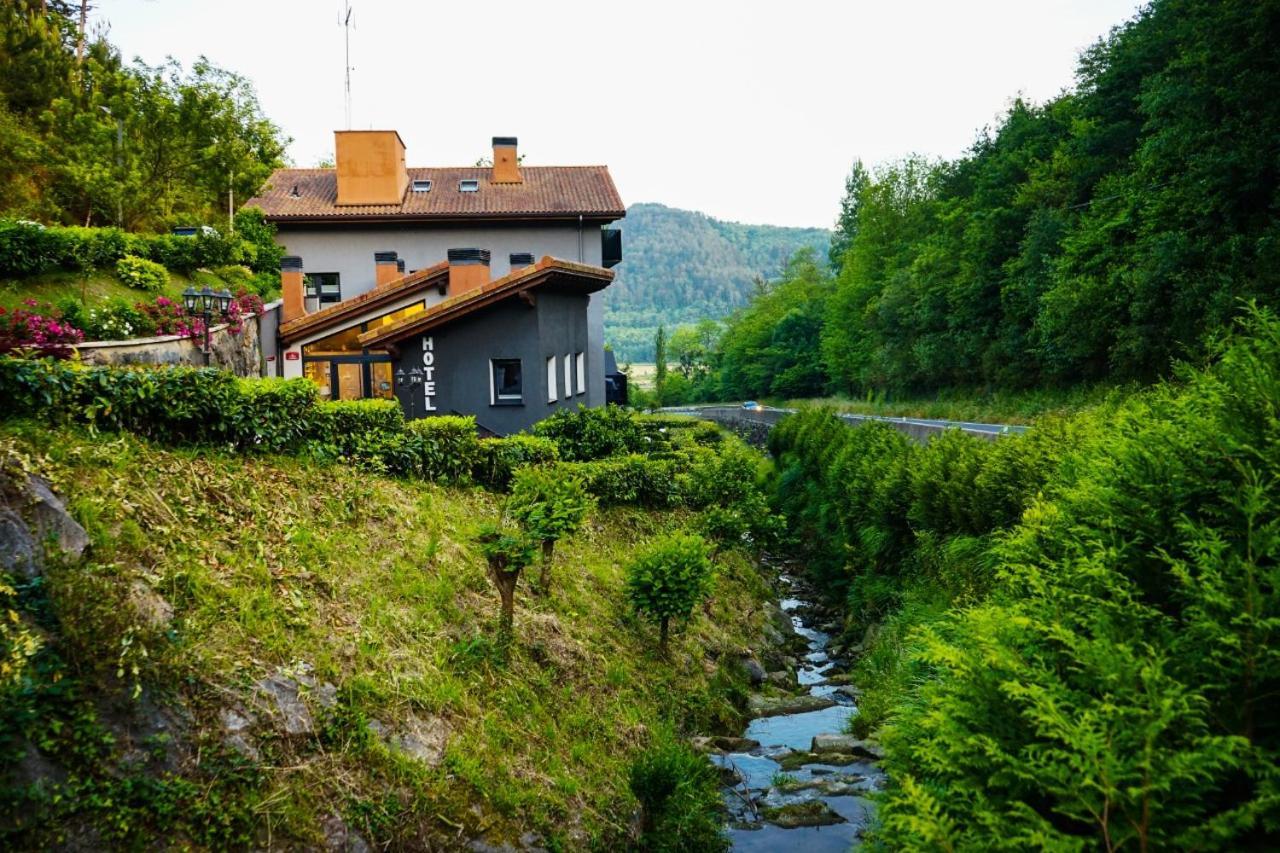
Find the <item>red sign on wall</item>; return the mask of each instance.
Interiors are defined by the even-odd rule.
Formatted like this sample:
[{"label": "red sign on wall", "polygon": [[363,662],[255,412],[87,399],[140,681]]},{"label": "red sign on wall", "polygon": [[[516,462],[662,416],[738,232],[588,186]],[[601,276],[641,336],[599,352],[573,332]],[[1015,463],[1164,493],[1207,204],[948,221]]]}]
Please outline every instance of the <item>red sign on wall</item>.
[{"label": "red sign on wall", "polygon": [[291,361],[295,361],[300,359],[300,353],[296,351],[287,351],[285,354],[285,359]]}]

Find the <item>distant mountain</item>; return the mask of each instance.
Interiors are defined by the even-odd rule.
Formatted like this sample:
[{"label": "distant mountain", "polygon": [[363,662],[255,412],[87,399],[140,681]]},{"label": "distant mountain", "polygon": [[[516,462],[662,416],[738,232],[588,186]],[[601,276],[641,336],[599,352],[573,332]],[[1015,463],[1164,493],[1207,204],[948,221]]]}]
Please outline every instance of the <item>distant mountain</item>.
[{"label": "distant mountain", "polygon": [[794,251],[812,246],[819,257],[825,259],[831,234],[827,229],[752,225],[721,221],[697,212],[681,210],[654,203],[633,204],[619,225],[623,231],[623,262],[615,269],[616,281],[604,291],[606,341],[611,344],[620,362],[652,360],[653,340],[659,321],[670,330],[678,325],[693,323],[705,318],[721,319],[748,300],[757,278],[776,278]]}]

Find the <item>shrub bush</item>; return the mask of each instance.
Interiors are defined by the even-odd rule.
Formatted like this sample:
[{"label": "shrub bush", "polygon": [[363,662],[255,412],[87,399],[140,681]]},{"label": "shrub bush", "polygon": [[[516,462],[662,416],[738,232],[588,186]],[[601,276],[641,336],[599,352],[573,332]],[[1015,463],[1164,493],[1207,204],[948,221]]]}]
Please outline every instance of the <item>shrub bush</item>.
[{"label": "shrub bush", "polygon": [[634,454],[595,462],[561,463],[556,467],[566,476],[581,477],[587,491],[603,505],[635,504],[657,508],[677,506],[683,501],[677,477],[678,466],[671,460],[656,459]]},{"label": "shrub bush", "polygon": [[667,729],[660,729],[648,747],[635,758],[629,772],[629,786],[640,805],[642,818],[640,849],[654,853],[674,853],[678,851],[707,851],[711,853],[729,848],[721,824],[721,800],[715,771],[705,757],[695,752]]},{"label": "shrub bush", "polygon": [[297,451],[313,436],[320,433],[321,425],[326,423],[323,408],[331,404],[318,404],[317,386],[308,379],[241,379],[239,383],[240,403],[234,410],[232,432],[239,447],[246,449],[257,449],[269,452],[286,453]]},{"label": "shrub bush", "polygon": [[160,292],[170,283],[169,274],[165,267],[161,264],[131,255],[125,255],[115,265],[116,274],[121,282],[131,287],[149,292]]},{"label": "shrub bush", "polygon": [[479,455],[479,445],[474,417],[440,416],[409,421],[403,432],[386,435],[377,453],[387,472],[394,475],[418,477],[428,479],[455,481],[467,479],[474,468]]},{"label": "shrub bush", "polygon": [[590,410],[580,405],[577,411],[561,410],[533,427],[534,435],[550,439],[556,444],[561,458],[570,461],[592,461],[625,454],[646,451],[651,443],[635,416],[626,410],[613,405]]},{"label": "shrub bush", "polygon": [[395,400],[375,399],[326,401],[318,403],[316,409],[314,434],[318,443],[325,446],[327,451],[338,456],[357,456],[359,447],[372,436],[402,433],[405,427],[405,420],[400,406]]},{"label": "shrub bush", "polygon": [[515,470],[524,466],[549,464],[560,460],[556,444],[549,439],[530,435],[517,434],[501,438],[491,438],[481,439],[478,444],[476,462],[472,475],[473,479],[491,488],[505,490],[509,489]]}]

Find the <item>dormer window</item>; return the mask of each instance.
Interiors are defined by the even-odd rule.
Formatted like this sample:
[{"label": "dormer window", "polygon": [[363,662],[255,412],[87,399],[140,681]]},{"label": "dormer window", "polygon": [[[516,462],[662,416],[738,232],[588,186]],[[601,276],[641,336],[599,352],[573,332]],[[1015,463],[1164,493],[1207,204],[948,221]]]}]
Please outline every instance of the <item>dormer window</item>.
[{"label": "dormer window", "polygon": [[479,179],[464,179],[459,181],[458,190],[464,193],[477,192],[479,187]]},{"label": "dormer window", "polygon": [[412,191],[424,193],[430,192],[432,185],[432,181],[428,179],[416,179],[412,181]]}]

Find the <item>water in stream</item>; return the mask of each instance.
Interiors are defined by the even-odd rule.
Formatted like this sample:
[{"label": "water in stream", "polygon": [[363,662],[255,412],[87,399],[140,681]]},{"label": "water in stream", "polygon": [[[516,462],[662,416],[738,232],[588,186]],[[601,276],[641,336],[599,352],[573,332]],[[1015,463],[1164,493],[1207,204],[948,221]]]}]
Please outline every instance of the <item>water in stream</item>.
[{"label": "water in stream", "polygon": [[[839,704],[819,710],[757,718],[750,722],[743,736],[758,742],[761,746],[749,752],[714,755],[710,759],[720,767],[733,769],[740,781],[723,789],[730,816],[728,834],[734,851],[805,851],[811,853],[846,851],[859,843],[861,833],[872,817],[873,806],[865,795],[880,788],[884,775],[873,761],[857,761],[840,765],[815,763],[784,772],[778,761],[793,751],[808,752],[815,735],[843,733],[847,719],[857,711],[851,698],[826,681],[834,667],[828,655],[829,635],[807,624],[807,602],[796,596],[782,599],[780,606],[790,617],[796,632],[807,640],[808,652],[797,673],[797,680],[811,695],[831,698]],[[762,820],[762,812],[767,808],[820,800],[844,821],[822,826],[786,828]],[[781,580],[795,592],[800,588],[786,575]]]}]

